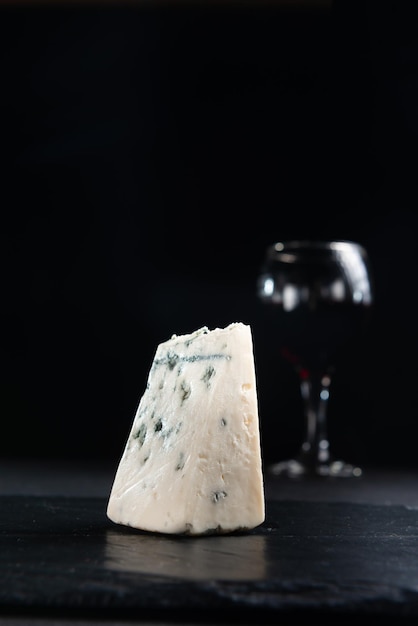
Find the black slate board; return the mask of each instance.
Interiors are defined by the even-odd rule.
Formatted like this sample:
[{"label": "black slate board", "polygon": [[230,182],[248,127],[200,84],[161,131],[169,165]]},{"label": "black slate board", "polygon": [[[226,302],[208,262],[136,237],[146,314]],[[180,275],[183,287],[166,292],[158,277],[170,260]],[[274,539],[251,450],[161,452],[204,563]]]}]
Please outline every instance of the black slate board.
[{"label": "black slate board", "polygon": [[61,609],[121,615],[147,615],[167,613],[171,620],[186,612],[204,621],[213,610],[225,609],[228,618],[266,620],[284,616],[359,616],[390,616],[418,618],[418,510],[400,506],[288,501],[268,501],[266,522],[249,533],[226,536],[179,537],[151,534],[115,525],[106,518],[106,500],[102,498],[80,498],[5,496],[0,498],[0,612],[57,610]]}]

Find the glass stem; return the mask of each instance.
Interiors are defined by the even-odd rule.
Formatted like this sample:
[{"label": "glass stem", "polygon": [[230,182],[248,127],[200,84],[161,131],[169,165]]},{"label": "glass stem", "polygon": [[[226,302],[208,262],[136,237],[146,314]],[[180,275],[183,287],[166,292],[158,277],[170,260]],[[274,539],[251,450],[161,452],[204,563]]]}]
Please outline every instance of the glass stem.
[{"label": "glass stem", "polygon": [[305,437],[302,447],[302,455],[312,467],[328,463],[330,458],[329,444],[327,432],[327,414],[330,379],[326,374],[322,376],[313,376],[301,379],[301,392],[304,405],[305,421]]}]

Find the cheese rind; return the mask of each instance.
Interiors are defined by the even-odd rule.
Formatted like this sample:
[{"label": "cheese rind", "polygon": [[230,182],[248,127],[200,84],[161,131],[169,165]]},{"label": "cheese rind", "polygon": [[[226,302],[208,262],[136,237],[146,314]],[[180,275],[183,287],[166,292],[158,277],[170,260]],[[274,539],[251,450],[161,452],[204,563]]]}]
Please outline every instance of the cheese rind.
[{"label": "cheese rind", "polygon": [[108,502],[107,515],[113,522],[153,532],[196,535],[231,532],[255,528],[265,520],[265,507],[255,370],[251,328],[239,322],[210,331],[205,327],[187,335],[175,336],[158,346],[149,374],[146,389],[140,401],[124,451],[118,466]]}]

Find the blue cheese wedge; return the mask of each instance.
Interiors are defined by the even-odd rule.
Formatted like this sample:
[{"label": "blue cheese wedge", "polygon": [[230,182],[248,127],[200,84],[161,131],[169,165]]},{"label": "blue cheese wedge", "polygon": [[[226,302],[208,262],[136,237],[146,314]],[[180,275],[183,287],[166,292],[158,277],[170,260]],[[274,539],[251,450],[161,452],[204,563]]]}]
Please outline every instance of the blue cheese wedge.
[{"label": "blue cheese wedge", "polygon": [[188,335],[176,336],[158,346],[149,374],[146,389],[140,401],[126,445],[118,466],[108,502],[107,515],[115,523],[157,533],[200,535],[253,529],[265,520],[265,507],[256,383],[251,327],[239,322],[210,331],[206,326]]}]

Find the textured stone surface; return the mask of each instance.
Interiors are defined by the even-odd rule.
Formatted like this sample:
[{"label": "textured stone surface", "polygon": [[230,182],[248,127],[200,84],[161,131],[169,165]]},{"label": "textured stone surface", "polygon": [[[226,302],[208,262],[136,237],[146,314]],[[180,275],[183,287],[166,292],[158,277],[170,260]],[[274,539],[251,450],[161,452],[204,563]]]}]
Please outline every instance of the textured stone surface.
[{"label": "textured stone surface", "polygon": [[0,500],[0,611],[69,609],[130,615],[170,614],[170,619],[192,609],[207,619],[209,611],[223,608],[236,619],[276,615],[374,615],[418,616],[418,509],[397,505],[389,506],[334,502],[267,501],[267,521],[253,532],[225,537],[176,537],[151,534],[117,526],[106,519],[106,498],[86,498],[3,496]]}]

